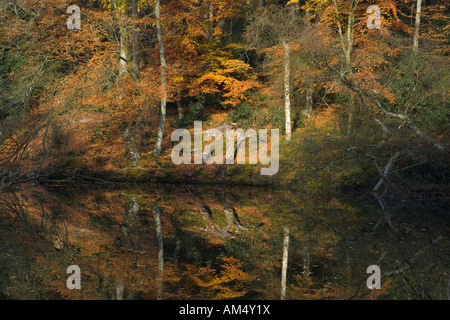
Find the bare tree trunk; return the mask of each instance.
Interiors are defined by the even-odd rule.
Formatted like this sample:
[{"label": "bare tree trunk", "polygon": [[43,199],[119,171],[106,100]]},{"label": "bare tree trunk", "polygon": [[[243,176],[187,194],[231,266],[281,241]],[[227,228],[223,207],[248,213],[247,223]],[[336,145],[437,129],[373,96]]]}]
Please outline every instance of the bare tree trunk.
[{"label": "bare tree trunk", "polygon": [[259,0],[259,7],[261,8],[265,7],[265,0]]},{"label": "bare tree trunk", "polygon": [[160,14],[160,0],[156,0],[155,6],[156,26],[157,35],[159,46],[160,59],[161,69],[161,85],[162,95],[161,100],[160,119],[156,142],[154,152],[155,155],[161,155],[162,151],[162,143],[163,139],[165,122],[166,114],[167,90],[166,60],[165,55],[164,45],[162,35],[161,21]]},{"label": "bare tree trunk", "polygon": [[289,44],[285,41],[283,41],[284,55],[284,93],[285,107],[284,105],[285,111],[285,130],[286,140],[291,140],[291,113],[290,90],[290,48]]},{"label": "bare tree trunk", "polygon": [[212,3],[210,1],[209,6],[209,18],[210,28],[209,37],[209,41],[211,41],[213,40],[214,28],[214,19],[213,21],[214,15],[214,8]]},{"label": "bare tree trunk", "polygon": [[313,91],[312,86],[306,89],[306,101],[303,113],[307,118],[310,118],[312,114],[313,102]]},{"label": "bare tree trunk", "polygon": [[[346,36],[344,33],[343,27],[341,22],[337,0],[333,0],[333,4],[335,11],[335,16],[339,34],[340,42],[344,56],[345,62],[345,67],[343,71],[344,76],[346,74],[352,75],[352,66],[351,55],[353,47],[354,37],[354,24],[355,20],[354,13],[355,9],[360,1],[358,0],[351,0],[347,21],[347,25]],[[353,96],[350,96],[350,101],[348,121],[347,130],[348,134],[351,133],[353,123],[354,113],[354,109]]]},{"label": "bare tree trunk", "polygon": [[282,264],[281,285],[281,300],[285,300],[286,296],[286,287],[287,273],[288,259],[289,239],[289,229],[285,227],[284,232],[283,253]]},{"label": "bare tree trunk", "polygon": [[164,260],[164,255],[163,240],[161,220],[160,218],[161,214],[161,208],[154,206],[153,209],[153,213],[155,224],[157,241],[158,255],[158,265],[157,288],[157,299],[162,301],[163,282]]},{"label": "bare tree trunk", "polygon": [[[127,60],[126,45],[123,37],[121,35],[120,40],[120,65],[119,72],[122,76],[122,74],[126,74],[127,70]],[[121,34],[124,32],[120,32]]]},{"label": "bare tree trunk", "polygon": [[138,17],[138,0],[133,0],[132,3],[132,17],[133,21],[132,26],[132,47],[133,63],[133,67],[134,75],[136,80],[139,80],[140,76],[140,67],[138,51],[138,34],[137,30],[136,21]]},{"label": "bare tree trunk", "polygon": [[413,43],[413,51],[416,52],[418,51],[419,43],[419,36],[420,28],[421,14],[422,0],[417,0],[416,14],[415,21],[415,27]]},{"label": "bare tree trunk", "polygon": [[177,93],[178,98],[177,102],[178,116],[179,120],[182,120],[184,117],[184,113],[181,100],[181,93],[179,89]]},{"label": "bare tree trunk", "polygon": [[132,125],[129,123],[127,123],[125,128],[123,129],[122,136],[124,140],[125,148],[125,152],[131,161],[130,166],[134,167],[138,166],[141,156],[136,140],[134,139]]}]

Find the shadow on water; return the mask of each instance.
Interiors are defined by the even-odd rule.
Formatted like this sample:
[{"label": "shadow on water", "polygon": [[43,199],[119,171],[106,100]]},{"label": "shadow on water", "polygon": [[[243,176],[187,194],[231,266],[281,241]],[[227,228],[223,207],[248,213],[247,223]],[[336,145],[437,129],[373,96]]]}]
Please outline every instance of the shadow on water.
[{"label": "shadow on water", "polygon": [[[0,298],[6,299],[279,299],[282,286],[283,230],[289,229],[285,290],[287,299],[447,299],[449,294],[449,220],[447,206],[444,201],[404,202],[381,209],[376,200],[367,196],[344,197],[307,195],[292,191],[257,188],[246,188],[158,185],[116,187],[106,186],[85,188],[60,187],[49,190],[42,187],[17,190],[0,194]],[[70,275],[65,272],[69,265],[78,265],[81,271],[81,290],[68,290],[66,280]],[[378,265],[381,271],[381,289],[368,290],[366,281],[369,276],[366,271],[370,265]]]}]

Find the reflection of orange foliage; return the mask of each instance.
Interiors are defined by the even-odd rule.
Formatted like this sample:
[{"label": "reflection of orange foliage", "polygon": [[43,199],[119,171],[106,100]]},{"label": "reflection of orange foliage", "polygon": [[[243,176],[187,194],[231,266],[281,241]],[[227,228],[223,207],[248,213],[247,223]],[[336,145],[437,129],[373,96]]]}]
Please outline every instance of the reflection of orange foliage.
[{"label": "reflection of orange foliage", "polygon": [[244,284],[254,279],[255,277],[241,270],[242,262],[233,257],[228,257],[220,259],[224,262],[220,267],[222,270],[218,272],[213,269],[202,268],[195,270],[195,274],[191,274],[191,278],[197,286],[208,290],[209,299],[230,299],[244,296],[247,291]]}]

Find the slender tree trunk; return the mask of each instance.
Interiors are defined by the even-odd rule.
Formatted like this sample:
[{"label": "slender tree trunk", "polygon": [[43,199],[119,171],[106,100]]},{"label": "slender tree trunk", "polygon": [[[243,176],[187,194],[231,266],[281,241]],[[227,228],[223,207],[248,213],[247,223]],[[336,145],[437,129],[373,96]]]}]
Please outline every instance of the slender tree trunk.
[{"label": "slender tree trunk", "polygon": [[154,206],[153,209],[153,214],[155,223],[157,243],[158,255],[158,265],[157,288],[157,299],[162,301],[163,283],[164,260],[163,238],[162,231],[161,218],[160,218],[162,210],[158,207]]},{"label": "slender tree trunk", "polygon": [[214,15],[214,8],[212,3],[210,1],[209,6],[209,17],[210,29],[209,40],[211,41],[213,40],[214,28],[214,19],[213,21]]},{"label": "slender tree trunk", "polygon": [[[348,74],[350,78],[352,74],[352,65],[351,56],[353,47],[354,33],[354,24],[355,20],[354,13],[355,9],[360,1],[358,0],[352,0],[350,6],[347,21],[347,26],[346,35],[344,32],[340,17],[339,10],[337,3],[337,0],[333,0],[333,4],[335,12],[336,23],[337,23],[340,42],[344,56],[345,62],[345,66],[343,72]],[[348,123],[347,128],[347,133],[350,134],[353,126],[354,110],[353,96],[350,96]]]},{"label": "slender tree trunk", "polygon": [[350,92],[349,95],[349,107],[348,105],[349,110],[347,128],[347,134],[351,134],[353,127],[353,122],[355,110],[354,99],[353,95]]},{"label": "slender tree trunk", "polygon": [[138,17],[138,0],[133,0],[132,3],[132,17],[133,21],[132,26],[132,47],[133,63],[133,67],[134,75],[136,80],[139,80],[140,76],[140,66],[138,50],[138,35],[136,21]]},{"label": "slender tree trunk", "polygon": [[281,285],[281,300],[285,300],[286,296],[286,287],[287,273],[288,259],[289,239],[289,229],[285,227],[284,232],[283,253],[282,264]]},{"label": "slender tree trunk", "polygon": [[165,55],[164,45],[162,35],[161,21],[160,14],[160,0],[156,0],[155,6],[156,26],[157,35],[159,46],[160,59],[161,69],[161,85],[162,95],[161,100],[160,119],[156,142],[154,152],[155,155],[161,155],[162,151],[162,143],[163,139],[165,122],[166,114],[167,90],[166,60]]},{"label": "slender tree trunk", "polygon": [[422,0],[417,0],[416,14],[415,21],[415,27],[413,43],[413,51],[416,52],[418,51],[419,45],[419,38],[420,26],[421,16]]},{"label": "slender tree trunk", "polygon": [[130,165],[132,167],[136,167],[139,163],[141,156],[136,140],[134,139],[132,125],[131,123],[127,123],[125,128],[123,129],[122,136],[124,140],[125,148],[125,152],[131,162]]},{"label": "slender tree trunk", "polygon": [[265,0],[259,0],[259,7],[261,8],[265,7]]},{"label": "slender tree trunk", "polygon": [[174,267],[175,269],[178,268],[178,261],[181,245],[181,240],[179,239],[177,239],[175,248],[174,253]]},{"label": "slender tree trunk", "polygon": [[179,89],[177,93],[178,98],[177,102],[178,116],[179,120],[182,120],[184,117],[184,113],[181,100],[181,93]]},{"label": "slender tree trunk", "polygon": [[283,41],[284,55],[284,93],[285,107],[284,105],[285,111],[285,130],[286,140],[291,140],[291,113],[290,90],[290,48],[289,44],[285,41]]},{"label": "slender tree trunk", "polygon": [[310,118],[312,114],[313,102],[313,91],[312,84],[310,88],[309,86],[306,90],[306,100],[305,107],[303,112],[306,117],[309,118]]},{"label": "slender tree trunk", "polygon": [[303,267],[303,275],[307,278],[309,278],[311,274],[310,268],[311,260],[309,252],[308,247],[306,244],[304,247]]}]

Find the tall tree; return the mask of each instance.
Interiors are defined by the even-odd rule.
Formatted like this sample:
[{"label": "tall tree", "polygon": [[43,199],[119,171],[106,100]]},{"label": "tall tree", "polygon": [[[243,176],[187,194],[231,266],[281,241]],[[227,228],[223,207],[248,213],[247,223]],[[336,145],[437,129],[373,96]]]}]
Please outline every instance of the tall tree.
[{"label": "tall tree", "polygon": [[134,76],[136,80],[139,80],[140,76],[140,65],[138,49],[138,33],[137,29],[138,9],[138,0],[132,0],[132,48],[133,62],[133,66]]},{"label": "tall tree", "polygon": [[414,32],[413,47],[413,51],[416,52],[418,51],[419,45],[419,40],[420,26],[421,18],[422,4],[422,0],[417,0],[416,8],[415,25]]},{"label": "tall tree", "polygon": [[163,140],[165,123],[166,115],[167,93],[168,93],[167,86],[167,69],[166,58],[162,33],[161,21],[160,4],[160,0],[156,0],[155,5],[156,29],[157,36],[159,48],[160,63],[161,71],[161,99],[160,114],[160,118],[156,141],[154,152],[155,155],[161,155],[162,151],[162,144]]},{"label": "tall tree", "polygon": [[285,122],[285,140],[291,140],[291,94],[291,74],[290,70],[291,66],[291,42],[295,40],[299,35],[300,24],[300,20],[297,14],[290,6],[284,8],[269,6],[271,7],[259,9],[256,13],[252,22],[246,30],[245,37],[249,44],[261,50],[266,50],[271,48],[282,53],[280,58],[282,74],[284,108]]}]

